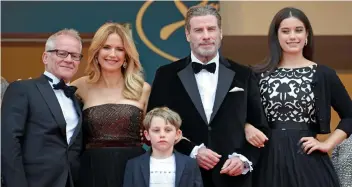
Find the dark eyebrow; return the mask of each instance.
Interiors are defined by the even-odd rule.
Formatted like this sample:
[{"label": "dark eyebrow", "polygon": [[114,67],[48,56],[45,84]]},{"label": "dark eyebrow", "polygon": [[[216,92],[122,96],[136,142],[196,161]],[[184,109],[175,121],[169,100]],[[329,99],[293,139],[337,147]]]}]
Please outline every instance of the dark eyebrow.
[{"label": "dark eyebrow", "polygon": [[[305,27],[301,26],[297,26],[296,29],[298,28],[302,28],[303,29]],[[289,29],[291,28],[285,27],[280,28],[283,29]]]}]

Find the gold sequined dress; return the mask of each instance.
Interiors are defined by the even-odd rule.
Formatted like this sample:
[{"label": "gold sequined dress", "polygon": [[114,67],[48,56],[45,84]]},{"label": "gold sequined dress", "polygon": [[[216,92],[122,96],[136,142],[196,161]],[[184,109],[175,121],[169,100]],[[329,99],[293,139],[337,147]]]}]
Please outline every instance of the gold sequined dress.
[{"label": "gold sequined dress", "polygon": [[104,104],[87,108],[83,110],[84,125],[83,123],[84,136],[86,148],[82,155],[81,162],[79,186],[82,187],[122,187],[125,167],[127,160],[140,155],[144,153],[142,146],[140,130],[142,126],[143,111],[139,108],[135,106],[127,104]]}]

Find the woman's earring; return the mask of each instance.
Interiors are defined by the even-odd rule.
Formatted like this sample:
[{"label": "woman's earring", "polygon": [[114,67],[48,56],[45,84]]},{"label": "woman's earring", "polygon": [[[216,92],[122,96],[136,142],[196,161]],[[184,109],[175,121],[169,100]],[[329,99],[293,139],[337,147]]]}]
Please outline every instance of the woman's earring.
[{"label": "woman's earring", "polygon": [[305,41],[305,46],[307,46],[308,42],[308,41],[307,37]]},{"label": "woman's earring", "polygon": [[127,64],[126,59],[123,64],[123,68],[127,69],[125,68],[127,68]]}]

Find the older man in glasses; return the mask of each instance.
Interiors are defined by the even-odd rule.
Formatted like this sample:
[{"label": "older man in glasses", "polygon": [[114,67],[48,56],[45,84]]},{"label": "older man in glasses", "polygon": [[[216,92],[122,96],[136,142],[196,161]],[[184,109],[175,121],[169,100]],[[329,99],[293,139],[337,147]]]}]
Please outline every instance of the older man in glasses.
[{"label": "older man in glasses", "polygon": [[81,121],[81,111],[79,103],[74,94],[76,88],[67,84],[77,71],[82,57],[82,42],[78,32],[72,29],[64,29],[54,34],[48,38],[42,58],[45,68],[45,72],[38,78],[20,81],[16,81],[10,84],[4,96],[1,111],[2,120],[1,127],[1,149],[2,173],[4,177],[4,182],[7,187],[73,187],[76,180],[79,167],[79,156],[81,152],[82,144]]}]

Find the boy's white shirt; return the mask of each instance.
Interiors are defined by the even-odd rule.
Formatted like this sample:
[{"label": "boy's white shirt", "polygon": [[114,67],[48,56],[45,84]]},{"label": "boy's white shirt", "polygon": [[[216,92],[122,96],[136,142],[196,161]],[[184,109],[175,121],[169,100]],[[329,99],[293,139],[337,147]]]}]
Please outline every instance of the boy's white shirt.
[{"label": "boy's white shirt", "polygon": [[174,187],[175,185],[176,171],[176,165],[175,156],[173,153],[170,157],[163,159],[159,159],[153,158],[151,155],[150,160],[150,182],[149,186],[152,187]]}]

